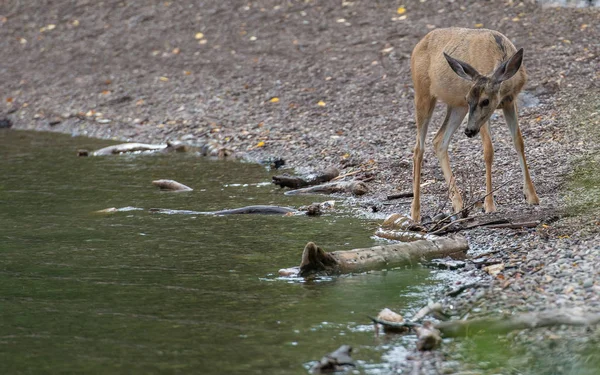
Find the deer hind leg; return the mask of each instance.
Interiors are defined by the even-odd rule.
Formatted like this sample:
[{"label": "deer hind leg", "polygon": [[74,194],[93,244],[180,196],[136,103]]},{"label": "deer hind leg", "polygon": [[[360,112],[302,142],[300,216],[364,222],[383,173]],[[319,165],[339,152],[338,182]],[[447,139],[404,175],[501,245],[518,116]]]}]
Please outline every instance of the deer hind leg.
[{"label": "deer hind leg", "polygon": [[523,175],[523,191],[527,201],[530,204],[539,204],[539,199],[531,179],[528,168],[524,152],[524,143],[518,123],[516,104],[513,102],[507,104],[503,107],[503,111],[505,119],[510,131],[519,160]]},{"label": "deer hind leg", "polygon": [[433,142],[436,154],[440,162],[445,179],[448,186],[453,208],[455,212],[462,210],[463,206],[463,202],[460,191],[456,186],[456,182],[451,170],[448,155],[448,149],[450,141],[456,129],[460,126],[468,111],[468,107],[454,107],[448,106],[447,109],[446,117],[441,127],[435,136]]},{"label": "deer hind leg", "polygon": [[430,120],[437,100],[428,96],[422,96],[417,94],[415,97],[415,102],[417,129],[417,134],[413,157],[413,199],[411,207],[411,218],[416,222],[420,221],[420,191],[421,169],[424,151],[425,149],[425,140]]},{"label": "deer hind leg", "polygon": [[482,126],[480,131],[483,145],[484,158],[486,170],[486,196],[484,202],[484,208],[486,213],[495,212],[496,208],[492,192],[492,166],[494,155],[494,151],[490,133],[490,120],[483,126]]}]

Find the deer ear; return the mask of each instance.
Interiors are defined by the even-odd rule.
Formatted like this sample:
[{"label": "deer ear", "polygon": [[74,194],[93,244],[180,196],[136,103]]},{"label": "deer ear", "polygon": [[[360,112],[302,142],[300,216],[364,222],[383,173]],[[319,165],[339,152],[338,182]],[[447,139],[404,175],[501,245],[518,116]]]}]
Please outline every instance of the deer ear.
[{"label": "deer ear", "polygon": [[470,65],[462,61],[453,58],[444,52],[443,54],[451,68],[456,74],[462,78],[467,80],[474,81],[481,76],[477,70]]},{"label": "deer ear", "polygon": [[515,75],[521,67],[523,58],[523,48],[521,48],[506,61],[499,66],[495,71],[492,76],[493,82],[500,83],[509,79]]}]

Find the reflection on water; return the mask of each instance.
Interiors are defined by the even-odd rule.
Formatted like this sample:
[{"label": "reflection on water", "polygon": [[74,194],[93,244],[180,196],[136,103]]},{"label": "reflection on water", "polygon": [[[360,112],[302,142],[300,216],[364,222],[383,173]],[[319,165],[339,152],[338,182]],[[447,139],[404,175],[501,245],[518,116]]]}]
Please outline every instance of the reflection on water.
[{"label": "reflection on water", "polygon": [[[148,213],[151,207],[187,210],[210,211],[256,204],[270,204],[296,207],[329,197],[287,197],[269,183],[270,175],[261,166],[205,159],[183,154],[76,158],[77,148],[95,149],[107,145],[103,141],[52,134],[4,131],[0,133],[1,176],[0,187],[0,277],[1,311],[0,367],[3,373],[24,372],[132,373],[179,372],[210,374],[265,373],[304,374],[306,364],[345,343],[353,345],[362,370],[375,374],[389,367],[380,357],[388,350],[376,344],[367,316],[386,306],[400,310],[418,309],[424,300],[423,287],[432,283],[430,270],[420,269],[372,273],[306,282],[277,279],[277,269],[298,264],[304,244],[312,240],[329,250],[373,245],[367,223],[339,211],[322,217],[162,215]],[[159,192],[150,181],[161,178],[174,179],[196,189],[185,193]],[[102,214],[92,212],[110,207],[132,207],[145,209]]]}]

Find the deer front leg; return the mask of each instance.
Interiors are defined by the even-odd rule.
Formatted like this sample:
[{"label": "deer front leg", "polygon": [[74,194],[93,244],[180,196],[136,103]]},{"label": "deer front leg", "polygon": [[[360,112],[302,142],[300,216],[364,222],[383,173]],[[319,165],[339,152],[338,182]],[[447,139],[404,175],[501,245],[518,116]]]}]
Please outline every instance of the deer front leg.
[{"label": "deer front leg", "polygon": [[463,202],[460,191],[456,186],[456,182],[451,170],[448,155],[448,149],[450,141],[456,129],[460,126],[468,111],[468,107],[452,107],[448,106],[447,109],[446,117],[441,127],[435,136],[433,142],[436,154],[440,162],[445,179],[448,186],[454,212],[459,212],[463,207]]},{"label": "deer front leg", "polygon": [[532,182],[530,176],[524,152],[524,143],[518,123],[516,104],[513,102],[507,104],[503,107],[503,111],[505,119],[510,131],[519,160],[523,175],[523,191],[527,201],[530,204],[539,204],[539,198]]},{"label": "deer front leg", "polygon": [[492,166],[494,155],[494,151],[490,133],[490,121],[488,121],[480,130],[483,146],[485,166],[486,168],[486,196],[484,200],[484,208],[486,213],[496,212],[496,208],[492,192]]},{"label": "deer front leg", "polygon": [[429,123],[435,106],[436,100],[428,97],[422,97],[416,94],[415,98],[415,102],[417,129],[416,145],[415,145],[413,157],[413,200],[411,206],[411,218],[416,222],[420,222],[420,191],[421,169],[424,151],[425,149],[425,140]]}]

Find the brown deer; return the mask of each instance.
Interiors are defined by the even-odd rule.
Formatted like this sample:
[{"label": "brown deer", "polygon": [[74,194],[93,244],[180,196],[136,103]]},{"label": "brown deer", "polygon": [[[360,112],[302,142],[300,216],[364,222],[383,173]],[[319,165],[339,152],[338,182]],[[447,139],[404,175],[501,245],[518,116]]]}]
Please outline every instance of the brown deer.
[{"label": "brown deer", "polygon": [[528,203],[539,204],[539,200],[530,177],[524,153],[524,144],[518,123],[516,103],[517,96],[526,82],[526,72],[522,65],[523,49],[517,50],[507,37],[496,31],[484,29],[447,28],[430,31],[415,47],[411,57],[411,69],[414,86],[417,136],[413,159],[413,190],[414,196],[411,208],[411,218],[416,221],[420,221],[420,189],[421,169],[427,130],[437,99],[447,104],[447,112],[441,127],[435,136],[433,142],[436,154],[440,162],[449,191],[454,211],[459,212],[463,207],[463,201],[451,170],[448,155],[449,142],[466,115],[469,114],[465,133],[467,137],[473,137],[481,131],[486,171],[486,194],[484,206],[486,212],[494,212],[496,208],[492,192],[492,164],[494,152],[490,135],[489,120],[495,109],[502,109],[518,155],[524,182],[523,190]]}]

